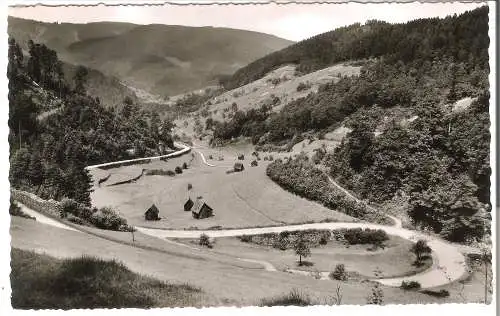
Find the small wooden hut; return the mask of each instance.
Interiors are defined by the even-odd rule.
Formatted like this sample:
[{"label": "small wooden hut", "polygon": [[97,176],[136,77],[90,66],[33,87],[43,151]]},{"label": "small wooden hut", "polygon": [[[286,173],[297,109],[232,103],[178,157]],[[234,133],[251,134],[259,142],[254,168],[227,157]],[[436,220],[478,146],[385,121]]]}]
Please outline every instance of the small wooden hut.
[{"label": "small wooden hut", "polygon": [[144,216],[145,216],[145,220],[151,221],[156,220],[160,220],[159,214],[159,210],[154,203],[145,213]]},{"label": "small wooden hut", "polygon": [[202,198],[198,198],[194,204],[193,208],[192,209],[192,216],[196,219],[202,219],[210,217],[214,215],[213,213],[213,209],[205,203],[203,199]]},{"label": "small wooden hut", "polygon": [[243,163],[239,162],[236,162],[234,165],[234,172],[240,172],[244,170],[244,166]]},{"label": "small wooden hut", "polygon": [[184,211],[189,212],[187,211],[191,211],[192,207],[193,207],[194,203],[191,199],[190,197],[185,203],[184,206]]}]

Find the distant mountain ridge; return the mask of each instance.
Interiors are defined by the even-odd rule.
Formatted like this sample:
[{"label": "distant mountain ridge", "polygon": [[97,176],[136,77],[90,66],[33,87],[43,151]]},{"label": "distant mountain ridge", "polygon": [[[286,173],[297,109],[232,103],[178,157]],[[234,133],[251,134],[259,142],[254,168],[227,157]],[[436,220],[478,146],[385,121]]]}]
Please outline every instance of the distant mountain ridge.
[{"label": "distant mountain ridge", "polygon": [[76,65],[80,64],[99,71],[108,76],[113,76],[130,85],[161,96],[173,95],[201,88],[218,81],[219,76],[231,75],[234,71],[259,58],[294,43],[271,35],[248,31],[224,28],[175,26],[154,24],[150,25],[137,25],[128,23],[102,22],[83,24],[57,23],[47,23],[8,17],[8,33],[25,49],[29,40],[44,44],[55,50],[64,62]]}]

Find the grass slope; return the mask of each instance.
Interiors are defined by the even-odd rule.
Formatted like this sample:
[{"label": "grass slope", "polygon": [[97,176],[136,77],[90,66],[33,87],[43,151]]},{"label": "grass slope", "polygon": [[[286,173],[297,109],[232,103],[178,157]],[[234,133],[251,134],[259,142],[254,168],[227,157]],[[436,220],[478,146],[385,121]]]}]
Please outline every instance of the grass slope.
[{"label": "grass slope", "polygon": [[[291,194],[282,189],[265,175],[265,161],[259,161],[260,165],[256,167],[250,167],[250,158],[243,161],[246,170],[242,173],[226,174],[226,170],[232,169],[237,158],[228,151],[221,152],[206,150],[204,155],[208,158],[210,154],[216,157],[223,154],[225,161],[207,160],[218,167],[210,167],[203,164],[199,154],[195,153],[194,159],[189,168],[181,174],[174,177],[164,176],[146,176],[133,183],[110,187],[95,187],[92,196],[93,205],[100,206],[108,205],[120,210],[121,215],[125,217],[131,225],[135,225],[162,228],[174,228],[179,229],[195,227],[202,229],[217,226],[228,228],[278,225],[284,223],[301,223],[309,221],[319,221],[328,219],[336,221],[353,221],[353,218],[344,214]],[[184,161],[190,162],[191,156],[187,155],[164,162],[158,161],[147,164],[110,169],[111,177],[107,182],[111,183],[136,176],[140,173],[142,168],[172,170]],[[214,210],[216,216],[203,220],[195,220],[190,212],[183,212],[183,205],[190,194],[191,199],[201,195]],[[154,203],[159,209],[162,220],[153,222],[144,220],[144,211]],[[192,191],[187,192],[189,182],[193,187]],[[250,157],[250,153],[246,152],[245,156]]]},{"label": "grass slope", "polygon": [[[373,245],[347,245],[339,241],[329,240],[327,245],[311,246],[311,256],[304,259],[310,264],[298,267],[298,257],[293,249],[293,243],[289,244],[289,249],[285,250],[276,249],[270,246],[256,244],[255,242],[243,242],[237,238],[232,237],[220,238],[215,239],[215,244],[212,252],[230,255],[237,253],[245,254],[245,258],[269,262],[280,271],[290,269],[301,270],[313,273],[317,272],[334,271],[337,264],[344,264],[351,280],[362,281],[366,279],[382,277],[384,278],[414,275],[425,270],[431,266],[433,259],[426,259],[422,265],[414,266],[415,255],[410,252],[411,242],[395,236],[390,236],[390,240],[386,242],[384,249],[373,250]],[[196,246],[198,240],[177,239],[178,242]],[[263,238],[257,235],[253,238]]]},{"label": "grass slope", "polygon": [[[201,287],[205,294],[202,301],[194,306],[239,306],[258,305],[261,299],[274,297],[286,293],[295,288],[303,290],[316,301],[323,303],[325,298],[333,294],[337,285],[341,285],[343,296],[342,304],[365,304],[367,296],[370,292],[371,284],[348,280],[344,282],[329,280],[317,280],[312,277],[279,272],[268,272],[255,264],[233,259],[225,255],[214,253],[220,246],[195,254],[192,249],[176,245],[157,238],[136,234],[136,243],[161,249],[164,251],[154,251],[141,247],[136,247],[120,242],[114,242],[95,236],[48,226],[23,218],[11,217],[11,238],[12,247],[46,253],[52,256],[66,258],[78,258],[84,255],[110,260],[115,259],[124,263],[131,270],[142,275],[149,275],[160,280],[182,284],[186,282]],[[459,295],[462,284],[452,287],[446,287],[450,292],[450,298],[437,298],[417,292],[405,291],[398,288],[383,287],[386,304],[443,303],[464,302]],[[481,283],[476,279],[464,280],[465,289],[462,291],[466,298],[465,302],[470,302],[483,295]],[[131,233],[108,231],[98,231],[103,234],[131,243]],[[240,249],[234,256],[241,257],[242,253]],[[97,232],[96,228],[87,229]],[[195,258],[200,254],[204,258]]]},{"label": "grass slope", "polygon": [[22,309],[63,309],[86,308],[140,308],[163,307],[192,306],[198,301],[201,290],[186,284],[176,285],[160,281],[133,273],[122,264],[116,261],[107,261],[91,257],[83,257],[63,260],[29,251],[25,251],[13,248],[11,252],[11,265],[12,307]]}]

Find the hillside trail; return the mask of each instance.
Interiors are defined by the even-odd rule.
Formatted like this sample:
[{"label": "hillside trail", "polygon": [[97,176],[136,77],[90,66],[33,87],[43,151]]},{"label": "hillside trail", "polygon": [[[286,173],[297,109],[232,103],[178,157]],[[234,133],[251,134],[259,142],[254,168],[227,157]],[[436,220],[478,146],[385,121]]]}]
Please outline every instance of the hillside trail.
[{"label": "hillside trail", "polygon": [[[388,234],[399,236],[409,240],[426,239],[432,250],[433,266],[427,270],[412,276],[397,278],[375,279],[370,280],[389,286],[399,287],[402,281],[418,281],[423,288],[430,288],[449,284],[461,278],[466,272],[465,258],[456,246],[434,237],[430,237],[424,234],[390,226],[365,223],[339,223],[320,223],[269,227],[242,229],[216,230],[208,231],[199,230],[195,231],[150,229],[141,227],[135,227],[140,233],[158,238],[171,244],[188,248],[193,251],[201,251],[201,249],[188,246],[166,238],[198,238],[201,234],[205,234],[212,238],[231,237],[246,235],[255,235],[269,233],[279,233],[283,231],[297,231],[313,229],[328,229],[333,230],[338,229],[361,228],[380,229],[385,230]],[[73,230],[85,234],[89,233],[76,229],[56,220],[51,219],[23,205],[20,205],[24,212],[36,218],[41,224],[50,225],[62,229]],[[238,260],[262,265],[266,271],[280,272],[270,263],[264,260],[258,260],[247,258],[230,256]],[[309,273],[299,270],[290,269],[285,272],[302,275]],[[319,271],[325,280],[329,271]]]},{"label": "hillside trail", "polygon": [[365,204],[369,210],[379,213],[383,214],[383,215],[388,217],[394,221],[394,225],[393,226],[398,228],[402,228],[402,221],[398,218],[393,216],[374,208],[364,201],[358,198],[352,194],[346,189],[339,184],[329,175],[325,172],[323,170],[323,172],[327,177],[330,183],[345,194],[347,196],[353,200],[359,203]]},{"label": "hillside trail", "polygon": [[23,204],[19,202],[17,202],[19,206],[21,209],[21,211],[30,216],[35,218],[37,222],[38,222],[55,227],[72,231],[82,232],[74,228],[64,224],[63,223],[48,217],[29,208]]},{"label": "hillside trail", "polygon": [[193,144],[191,148],[198,154],[199,154],[201,158],[203,163],[208,166],[211,167],[216,167],[216,165],[207,162],[207,161],[204,155],[201,151],[197,150],[199,148],[206,148],[206,147],[196,144],[193,140],[192,143]]}]

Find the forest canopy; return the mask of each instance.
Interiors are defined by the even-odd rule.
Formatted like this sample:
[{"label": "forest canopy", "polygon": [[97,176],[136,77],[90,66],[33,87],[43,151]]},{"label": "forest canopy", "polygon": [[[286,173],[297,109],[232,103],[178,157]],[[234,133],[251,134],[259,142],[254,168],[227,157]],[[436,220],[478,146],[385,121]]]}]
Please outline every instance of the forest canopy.
[{"label": "forest canopy", "polygon": [[72,78],[65,78],[62,69],[62,64],[55,52],[44,45],[30,41],[28,54],[24,55],[19,45],[14,38],[10,38],[8,55],[9,107],[10,180],[12,186],[33,192],[44,198],[52,198],[58,200],[66,197],[90,206],[91,177],[84,167],[88,165],[134,157],[140,157],[160,153],[174,146],[171,135],[172,122],[160,119],[157,113],[144,111],[129,98],[124,99],[124,104],[120,111],[103,106],[98,98],[89,95],[85,89],[88,69],[80,65]]}]

